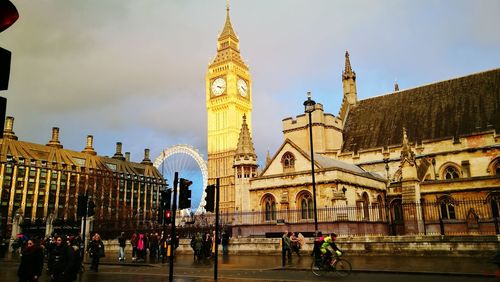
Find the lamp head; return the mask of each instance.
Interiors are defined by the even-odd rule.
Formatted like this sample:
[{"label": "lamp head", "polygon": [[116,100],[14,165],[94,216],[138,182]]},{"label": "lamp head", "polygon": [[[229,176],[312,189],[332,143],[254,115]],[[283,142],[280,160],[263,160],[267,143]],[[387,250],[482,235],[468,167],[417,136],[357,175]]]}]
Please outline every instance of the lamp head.
[{"label": "lamp head", "polygon": [[315,101],[311,99],[311,92],[307,92],[307,96],[308,98],[303,104],[305,108],[305,113],[311,113],[315,110],[315,106],[316,102]]}]

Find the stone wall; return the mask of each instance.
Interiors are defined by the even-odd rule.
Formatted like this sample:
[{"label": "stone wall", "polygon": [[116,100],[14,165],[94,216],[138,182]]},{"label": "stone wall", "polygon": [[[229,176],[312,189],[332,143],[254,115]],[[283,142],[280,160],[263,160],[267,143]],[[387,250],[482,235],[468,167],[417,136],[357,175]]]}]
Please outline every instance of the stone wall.
[{"label": "stone wall", "polygon": [[[381,255],[436,256],[467,256],[490,257],[500,250],[500,236],[381,236],[379,237],[344,237],[337,240],[338,247],[349,255]],[[231,239],[229,248],[230,254],[275,255],[281,255],[280,242],[280,238],[241,238],[237,239]],[[181,239],[178,252],[184,254],[191,254],[190,239]],[[312,250],[313,242],[313,238],[306,238],[306,244],[301,252],[308,255]],[[118,247],[117,240],[105,242],[107,251],[117,251]],[[131,247],[129,243],[127,245],[127,252],[131,251]]]}]

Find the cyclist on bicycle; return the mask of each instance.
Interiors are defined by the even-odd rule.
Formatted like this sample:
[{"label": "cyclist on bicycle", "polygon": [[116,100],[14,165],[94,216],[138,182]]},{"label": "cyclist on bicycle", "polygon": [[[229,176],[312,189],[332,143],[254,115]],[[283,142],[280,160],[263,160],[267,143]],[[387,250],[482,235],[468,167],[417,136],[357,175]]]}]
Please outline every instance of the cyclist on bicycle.
[{"label": "cyclist on bicycle", "polygon": [[338,248],[335,242],[337,236],[335,233],[331,233],[331,234],[325,237],[321,246],[320,250],[323,255],[323,261],[326,262],[331,260],[333,254],[334,252],[336,256],[338,256],[342,255],[342,251]]}]

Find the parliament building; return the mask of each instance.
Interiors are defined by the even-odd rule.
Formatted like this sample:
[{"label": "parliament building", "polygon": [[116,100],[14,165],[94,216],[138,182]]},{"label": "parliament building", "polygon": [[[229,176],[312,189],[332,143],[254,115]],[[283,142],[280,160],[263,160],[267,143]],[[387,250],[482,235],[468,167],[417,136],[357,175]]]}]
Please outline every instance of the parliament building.
[{"label": "parliament building", "polygon": [[[249,68],[242,59],[239,48],[239,39],[233,29],[227,7],[225,26],[218,39],[216,55],[209,67],[206,77],[206,96],[208,120],[208,157],[209,183],[220,177],[221,212],[224,222],[232,226],[233,234],[240,236],[259,235],[285,230],[314,231],[315,217],[320,231],[335,231],[341,234],[490,234],[499,233],[498,226],[500,195],[500,114],[500,68],[401,90],[397,84],[392,92],[366,99],[358,99],[356,74],[352,68],[349,53],[345,52],[345,64],[339,76],[343,83],[343,100],[337,115],[324,112],[322,104],[315,104],[310,127],[307,113],[283,119],[283,142],[274,154],[267,156],[265,167],[258,169],[257,159],[252,140],[252,80]],[[310,129],[312,133],[314,155],[311,157]],[[315,182],[312,181],[311,168],[314,159]]]}]

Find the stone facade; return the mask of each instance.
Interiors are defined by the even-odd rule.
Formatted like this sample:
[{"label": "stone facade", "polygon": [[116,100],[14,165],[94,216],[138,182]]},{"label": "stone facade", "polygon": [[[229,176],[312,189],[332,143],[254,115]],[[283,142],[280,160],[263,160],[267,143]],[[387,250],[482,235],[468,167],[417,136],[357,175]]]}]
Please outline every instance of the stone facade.
[{"label": "stone facade", "polygon": [[157,219],[158,191],[166,186],[165,180],[149,159],[149,149],[145,149],[144,160],[140,163],[129,162],[129,153],[122,154],[122,144],[118,141],[115,155],[111,157],[98,156],[93,147],[93,137],[89,135],[85,149],[80,152],[64,149],[59,140],[59,128],[53,128],[52,137],[46,146],[19,140],[13,131],[14,117],[7,117],[4,136],[0,141],[0,205],[1,235],[8,235],[12,227],[13,216],[20,215],[22,222],[43,222],[51,218],[77,222],[77,196],[87,193],[95,204],[95,217],[104,220],[132,220],[143,221]]}]

